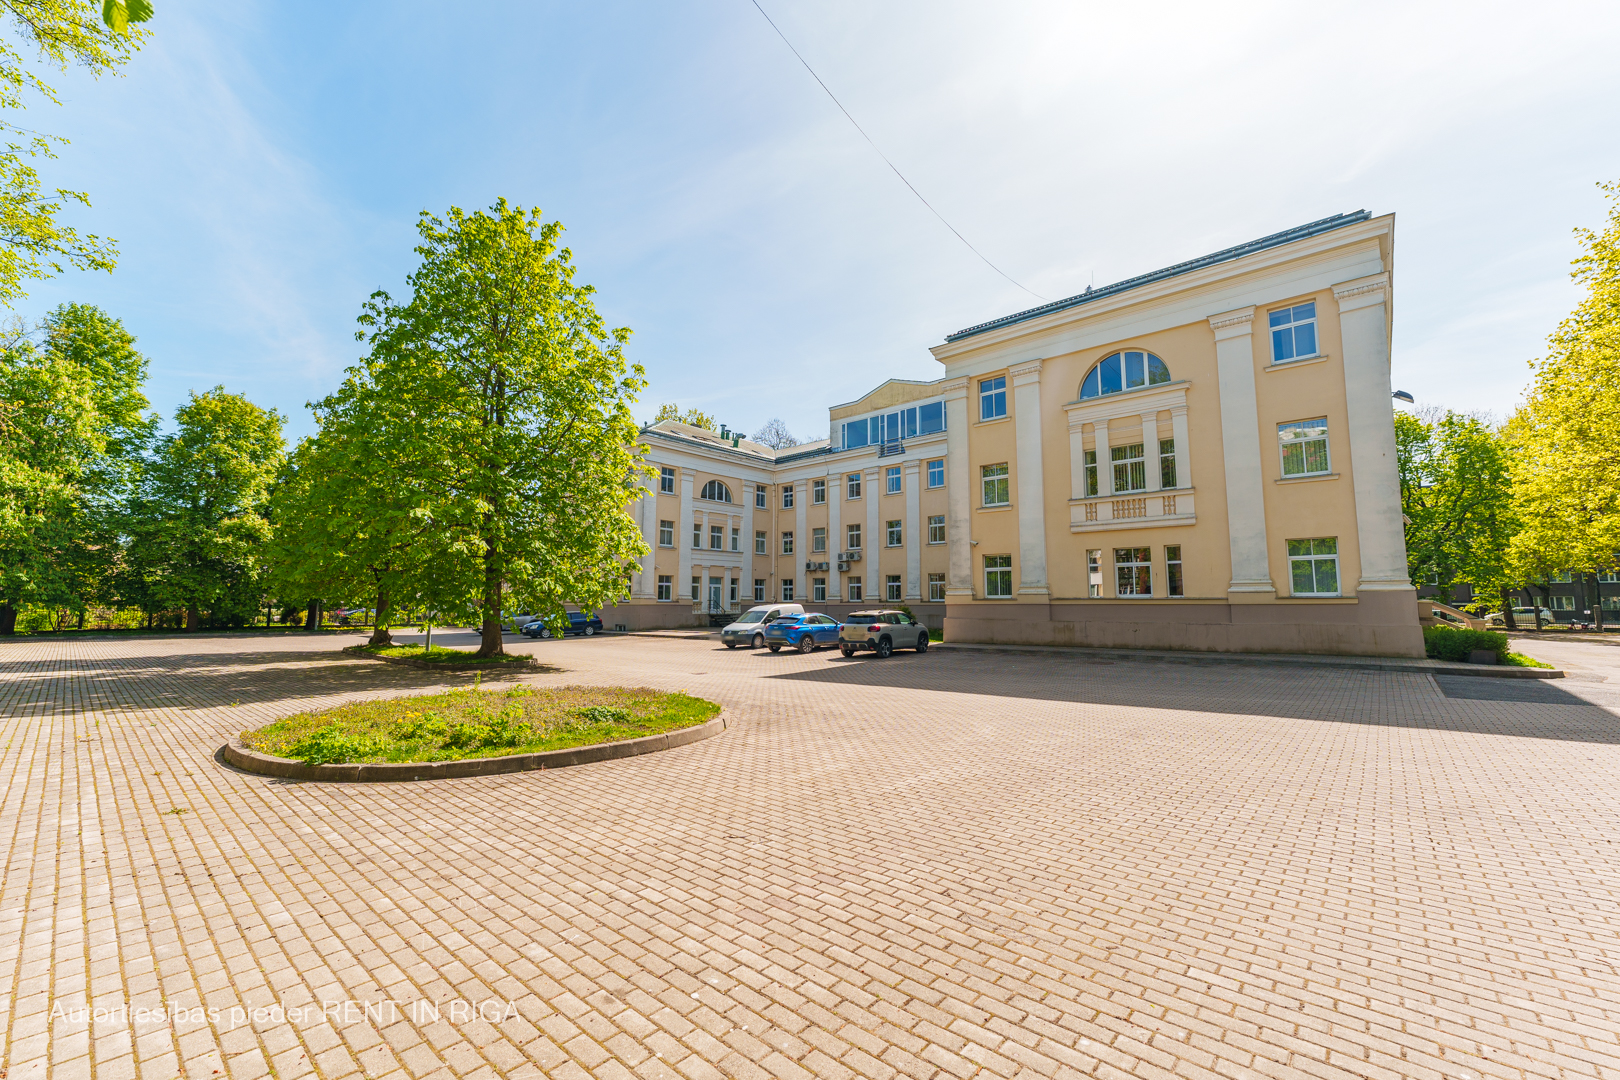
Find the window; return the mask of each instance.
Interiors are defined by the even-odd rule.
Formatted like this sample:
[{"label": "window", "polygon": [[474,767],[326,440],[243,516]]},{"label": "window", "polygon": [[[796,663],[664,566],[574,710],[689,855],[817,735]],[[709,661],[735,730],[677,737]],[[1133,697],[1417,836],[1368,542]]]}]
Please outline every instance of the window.
[{"label": "window", "polygon": [[1601,606],[1604,611],[1609,611],[1620,610],[1620,597],[1603,597],[1601,601]]},{"label": "window", "polygon": [[1329,473],[1329,461],[1326,419],[1280,424],[1278,429],[1283,477],[1318,475]]},{"label": "window", "polygon": [[1160,484],[1162,489],[1175,489],[1177,485],[1176,452],[1174,439],[1160,439],[1159,444],[1161,479]]},{"label": "window", "polygon": [[1097,452],[1093,450],[1084,451],[1085,485],[1085,491],[1086,497],[1093,497],[1099,494],[1099,484],[1097,464]]},{"label": "window", "polygon": [[701,582],[701,577],[695,575],[691,577],[691,598],[694,603],[700,600]]},{"label": "window", "polygon": [[891,495],[902,493],[902,475],[900,466],[886,468],[886,493]]},{"label": "window", "polygon": [[709,547],[712,550],[723,550],[724,543],[725,527],[717,525],[710,526]]},{"label": "window", "polygon": [[1608,571],[1598,573],[1598,579],[1600,583],[1613,583],[1620,582],[1620,575],[1613,571]]},{"label": "window", "polygon": [[791,555],[794,551],[794,535],[792,531],[785,531],[781,534],[782,542],[781,553],[784,555]]},{"label": "window", "polygon": [[902,579],[900,575],[886,575],[886,601],[891,602],[898,602],[903,600],[903,594]]},{"label": "window", "polygon": [[791,578],[781,582],[781,600],[786,603],[794,600],[794,582]]},{"label": "window", "polygon": [[813,504],[824,504],[826,501],[826,479],[817,479],[812,482],[812,498]]},{"label": "window", "polygon": [[943,459],[936,459],[927,462],[927,487],[932,488],[944,487],[945,482],[945,463]]},{"label": "window", "polygon": [[761,603],[765,602],[766,586],[766,579],[754,579],[754,602]]},{"label": "window", "polygon": [[1109,448],[1113,465],[1114,493],[1126,493],[1146,490],[1146,466],[1144,454],[1144,444],[1139,443]]},{"label": "window", "polygon": [[1574,611],[1574,600],[1573,596],[1567,595],[1555,595],[1550,597],[1550,602],[1549,606],[1550,610],[1559,611]]},{"label": "window", "polygon": [[984,557],[985,593],[987,598],[1012,598],[1011,564],[1010,555],[990,555]]},{"label": "window", "polygon": [[730,490],[725,484],[717,480],[711,480],[705,484],[700,493],[700,499],[730,503],[732,499]]},{"label": "window", "polygon": [[933,544],[942,544],[946,542],[945,515],[933,515],[928,518],[928,543]]},{"label": "window", "polygon": [[1316,356],[1318,351],[1315,301],[1269,312],[1273,351],[1273,363],[1279,363]]},{"label": "window", "polygon": [[847,499],[856,499],[861,498],[862,473],[851,473],[847,475]]},{"label": "window", "polygon": [[767,554],[767,533],[764,531],[755,531],[755,549],[754,554],[763,556]]},{"label": "window", "polygon": [[991,379],[981,380],[979,385],[981,422],[1007,416],[1006,399],[1006,378],[999,376]]},{"label": "window", "polygon": [[782,501],[781,505],[783,509],[792,509],[794,506],[794,489],[791,484],[782,486]]},{"label": "window", "polygon": [[702,547],[702,531],[703,527],[701,522],[693,522],[692,548],[696,549]]},{"label": "window", "polygon": [[918,406],[918,434],[930,434],[945,430],[946,425],[944,403],[938,402]]},{"label": "window", "polygon": [[1287,541],[1293,596],[1335,596],[1340,594],[1336,538],[1316,538]]},{"label": "window", "polygon": [[755,485],[755,504],[756,508],[761,509],[767,508],[767,490],[765,485]]},{"label": "window", "polygon": [[665,466],[660,468],[660,475],[659,486],[660,493],[669,494],[674,494],[676,474],[674,468]]},{"label": "window", "polygon": [[1092,599],[1101,597],[1103,577],[1101,562],[1102,550],[1098,549],[1087,550],[1088,578],[1088,594]]},{"label": "window", "polygon": [[729,602],[735,604],[739,601],[739,580],[734,577],[729,579]]},{"label": "window", "polygon": [[859,524],[852,524],[847,526],[847,548],[851,550],[859,550],[862,546],[862,526]]},{"label": "window", "polygon": [[1165,554],[1167,570],[1167,595],[1171,597],[1181,597],[1185,596],[1181,551],[1180,545],[1166,545]]},{"label": "window", "polygon": [[730,534],[730,545],[729,550],[736,552],[740,551],[740,528],[732,526]]},{"label": "window", "polygon": [[657,601],[672,601],[672,575],[659,575],[657,578]]},{"label": "window", "polygon": [[825,602],[827,598],[826,578],[822,577],[817,577],[812,580],[812,597],[813,601],[818,603]]},{"label": "window", "polygon": [[843,445],[845,449],[852,449],[867,446],[869,439],[869,429],[870,425],[867,419],[848,422],[843,425]]},{"label": "window", "polygon": [[812,553],[825,553],[827,549],[826,546],[827,532],[826,528],[814,528],[812,531]]},{"label": "window", "polygon": [[846,598],[851,602],[858,602],[864,600],[862,577],[857,575],[848,577],[846,584]]},{"label": "window", "polygon": [[1151,548],[1138,548],[1123,548],[1114,550],[1114,559],[1116,570],[1116,595],[1121,597],[1130,596],[1152,596]]},{"label": "window", "polygon": [[886,525],[886,542],[888,547],[900,547],[903,543],[903,520],[889,520]]},{"label": "window", "polygon": [[1154,354],[1140,351],[1125,351],[1105,357],[1090,370],[1082,382],[1080,396],[1082,400],[1145,386],[1171,382],[1171,377],[1166,364]]},{"label": "window", "polygon": [[658,542],[661,547],[674,547],[674,522],[669,520],[660,520],[659,525]]},{"label": "window", "polygon": [[988,507],[1009,505],[1008,468],[1007,464],[1000,464],[982,467],[983,506]]},{"label": "window", "polygon": [[1548,580],[1552,583],[1572,583],[1572,571],[1564,570],[1552,574]]},{"label": "window", "polygon": [[941,602],[945,600],[946,579],[944,573],[929,573],[928,578],[928,597],[931,602]]}]

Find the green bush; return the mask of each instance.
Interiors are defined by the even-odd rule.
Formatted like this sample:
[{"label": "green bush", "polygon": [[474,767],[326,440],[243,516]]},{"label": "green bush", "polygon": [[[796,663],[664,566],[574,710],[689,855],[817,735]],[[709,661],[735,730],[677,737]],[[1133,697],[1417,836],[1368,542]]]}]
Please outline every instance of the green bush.
[{"label": "green bush", "polygon": [[1427,657],[1449,661],[1466,661],[1472,651],[1490,651],[1495,653],[1499,663],[1506,663],[1508,655],[1508,639],[1506,634],[1498,632],[1469,630],[1441,626],[1425,627],[1423,632]]},{"label": "green bush", "polygon": [[291,748],[291,756],[300,759],[307,765],[339,764],[371,757],[377,752],[377,740],[357,735],[344,734],[335,725],[316,730]]},{"label": "green bush", "polygon": [[574,714],[587,723],[627,723],[632,719],[629,710],[620,707],[601,705],[579,707]]}]

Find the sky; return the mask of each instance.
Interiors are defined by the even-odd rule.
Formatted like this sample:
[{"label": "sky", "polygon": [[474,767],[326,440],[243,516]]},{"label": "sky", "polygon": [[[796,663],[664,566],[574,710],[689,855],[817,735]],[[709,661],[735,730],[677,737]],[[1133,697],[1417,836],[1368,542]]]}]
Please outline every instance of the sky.
[{"label": "sky", "polygon": [[789,51],[751,0],[584,4],[157,0],[152,37],[119,78],[58,77],[64,105],[35,104],[26,122],[72,140],[42,171],[47,184],[88,191],[94,207],[69,216],[79,229],[117,238],[122,255],[113,274],[75,273],[34,285],[15,312],[32,320],[63,301],[95,303],[122,319],[152,363],[147,395],[166,418],[189,393],[221,385],[285,415],[289,439],[313,432],[307,403],[329,393],[360,354],[354,319],[373,290],[403,295],[421,211],[487,207],[501,197],[557,220],[608,324],[633,330],[629,354],[650,379],[638,416],[669,400],[749,432],[778,416],[803,440],[826,437],[828,406],[855,399],[886,378],[936,379],[943,371],[927,350],[957,329],[1343,211],[1396,212],[1393,382],[1425,407],[1510,413],[1549,334],[1579,298],[1569,275],[1577,226],[1601,227],[1608,206],[1596,183],[1620,176],[1620,7],[1611,3],[1249,5],[763,0],[759,2],[885,154],[940,214],[1012,280],[987,266],[907,189]]}]

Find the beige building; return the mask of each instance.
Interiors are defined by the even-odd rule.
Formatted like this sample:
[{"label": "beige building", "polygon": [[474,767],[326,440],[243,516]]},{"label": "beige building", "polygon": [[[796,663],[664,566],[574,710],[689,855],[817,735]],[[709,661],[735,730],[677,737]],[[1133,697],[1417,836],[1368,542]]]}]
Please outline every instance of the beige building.
[{"label": "beige building", "polygon": [[794,599],[837,616],[859,605],[903,603],[952,640],[1231,650],[1423,655],[1413,586],[1408,582],[1396,470],[1389,372],[1393,216],[1341,215],[961,331],[931,350],[946,371],[937,382],[888,381],[861,400],[830,409],[831,440],[782,452],[675,423],[643,432],[660,477],[636,509],[650,547],[629,602],[602,617],[613,626],[685,625],[767,600]]}]

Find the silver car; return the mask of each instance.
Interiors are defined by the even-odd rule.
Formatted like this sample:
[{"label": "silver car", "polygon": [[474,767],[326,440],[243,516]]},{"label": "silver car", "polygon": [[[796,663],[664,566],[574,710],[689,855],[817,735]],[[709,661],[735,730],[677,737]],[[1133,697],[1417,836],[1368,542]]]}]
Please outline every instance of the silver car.
[{"label": "silver car", "polygon": [[805,613],[802,605],[795,602],[756,606],[743,613],[736,621],[724,627],[721,632],[721,639],[727,648],[735,648],[740,644],[746,644],[751,648],[760,648],[766,646],[765,628],[768,623],[784,615],[799,615]]}]

